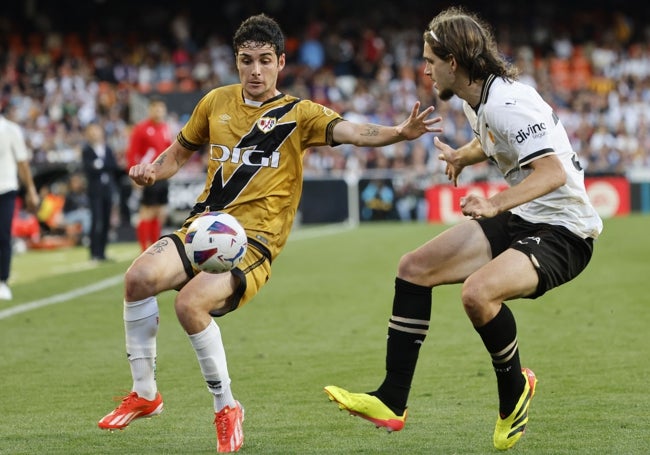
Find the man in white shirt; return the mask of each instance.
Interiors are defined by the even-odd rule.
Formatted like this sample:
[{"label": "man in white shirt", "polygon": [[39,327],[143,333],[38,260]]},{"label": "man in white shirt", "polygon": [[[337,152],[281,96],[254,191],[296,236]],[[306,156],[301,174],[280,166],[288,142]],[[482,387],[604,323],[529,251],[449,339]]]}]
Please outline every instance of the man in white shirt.
[{"label": "man in white shirt", "polygon": [[12,292],[8,285],[8,281],[10,274],[12,255],[12,225],[15,208],[15,204],[19,188],[19,179],[25,188],[25,202],[28,209],[34,212],[39,206],[39,197],[33,179],[29,163],[30,155],[25,143],[22,131],[19,125],[0,114],[0,300],[12,300]]},{"label": "man in white shirt", "polygon": [[461,199],[461,210],[469,219],[454,226],[401,258],[396,279],[392,314],[389,320],[385,380],[374,392],[352,393],[333,385],[325,388],[331,399],[347,410],[391,431],[402,430],[406,417],[407,400],[420,348],[429,329],[433,287],[462,282],[461,300],[465,311],[491,358],[497,381],[499,411],[492,442],[499,451],[509,449],[520,439],[528,421],[528,411],[537,380],[531,369],[521,367],[514,316],[504,302],[520,298],[534,299],[576,277],[587,265],[592,255],[594,241],[602,231],[602,221],[586,195],[584,174],[562,124],[551,108],[532,87],[516,81],[517,71],[500,55],[490,28],[477,16],[454,6],[434,17],[424,35],[425,75],[431,78],[441,100],[448,101],[455,95],[462,99],[465,112],[476,138],[456,150],[434,138],[440,159],[446,162],[446,176],[456,184],[458,176],[466,166],[489,160],[500,170],[510,188],[488,198],[473,194]]}]

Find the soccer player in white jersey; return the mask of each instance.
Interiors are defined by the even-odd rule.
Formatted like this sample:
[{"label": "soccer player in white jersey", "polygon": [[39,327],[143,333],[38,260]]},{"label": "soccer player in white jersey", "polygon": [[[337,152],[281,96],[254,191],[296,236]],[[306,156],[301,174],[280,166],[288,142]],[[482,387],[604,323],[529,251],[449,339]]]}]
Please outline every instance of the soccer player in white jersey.
[{"label": "soccer player in white jersey", "polygon": [[433,287],[462,282],[461,300],[466,313],[489,353],[496,374],[499,409],[493,440],[494,446],[501,451],[512,447],[523,434],[537,380],[531,369],[521,367],[515,318],[504,302],[519,298],[534,299],[577,276],[587,265],[592,255],[594,241],[602,231],[602,222],[588,198],[584,184],[584,174],[562,124],[551,108],[533,88],[516,81],[517,71],[501,57],[490,29],[478,16],[455,6],[442,12],[432,20],[424,34],[425,74],[431,78],[441,99],[447,101],[455,95],[463,100],[465,112],[476,137],[457,150],[435,138],[434,143],[440,159],[446,162],[446,175],[455,185],[462,168],[490,159],[498,168],[510,187],[488,198],[473,194],[461,199],[461,210],[468,219],[452,227],[400,259],[396,278],[392,314],[389,319],[385,379],[375,391],[368,393],[352,393],[337,386],[327,386],[324,391],[341,407],[393,432],[404,427],[408,397],[420,347],[429,329]]}]

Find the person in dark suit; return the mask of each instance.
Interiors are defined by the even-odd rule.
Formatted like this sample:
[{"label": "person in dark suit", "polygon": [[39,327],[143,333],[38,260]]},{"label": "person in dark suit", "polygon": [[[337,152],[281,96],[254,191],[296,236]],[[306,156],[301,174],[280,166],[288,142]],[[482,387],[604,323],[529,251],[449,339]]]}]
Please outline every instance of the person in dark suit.
[{"label": "person in dark suit", "polygon": [[113,150],[106,144],[103,128],[99,125],[94,123],[88,125],[86,129],[86,141],[82,149],[82,167],[87,180],[87,187],[91,216],[90,241],[90,251],[91,259],[95,261],[103,261],[107,260],[105,253],[108,240],[113,199],[116,189],[116,175],[118,171],[118,165]]}]

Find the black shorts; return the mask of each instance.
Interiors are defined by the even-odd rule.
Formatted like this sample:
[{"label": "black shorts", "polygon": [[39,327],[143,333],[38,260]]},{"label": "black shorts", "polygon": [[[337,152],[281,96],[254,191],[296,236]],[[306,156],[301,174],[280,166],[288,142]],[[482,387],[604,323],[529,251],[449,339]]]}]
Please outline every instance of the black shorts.
[{"label": "black shorts", "polygon": [[510,248],[521,251],[527,255],[535,267],[539,278],[539,283],[535,293],[526,297],[533,299],[542,295],[547,291],[573,279],[586,267],[590,260],[593,252],[593,238],[584,239],[574,234],[564,227],[542,223],[531,223],[510,212],[505,212],[492,218],[481,218],[477,220],[482,228],[490,244],[493,258]]},{"label": "black shorts", "polygon": [[141,205],[150,206],[158,206],[167,205],[168,203],[169,182],[166,180],[161,180],[156,182],[152,185],[143,187],[140,201]]}]

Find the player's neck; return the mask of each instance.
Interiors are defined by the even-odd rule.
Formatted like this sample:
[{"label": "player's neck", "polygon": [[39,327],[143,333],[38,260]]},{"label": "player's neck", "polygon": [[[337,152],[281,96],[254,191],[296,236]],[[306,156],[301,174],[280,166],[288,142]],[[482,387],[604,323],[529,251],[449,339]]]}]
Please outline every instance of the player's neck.
[{"label": "player's neck", "polygon": [[460,90],[456,92],[457,96],[466,101],[472,108],[476,110],[480,104],[481,98],[484,82],[483,80],[475,80],[470,84],[465,86]]},{"label": "player's neck", "polygon": [[281,92],[276,89],[273,95],[273,96],[266,98],[263,100],[254,100],[247,97],[246,96],[244,91],[243,98],[245,104],[253,106],[259,107],[264,104],[264,103],[275,99],[282,94]]}]

